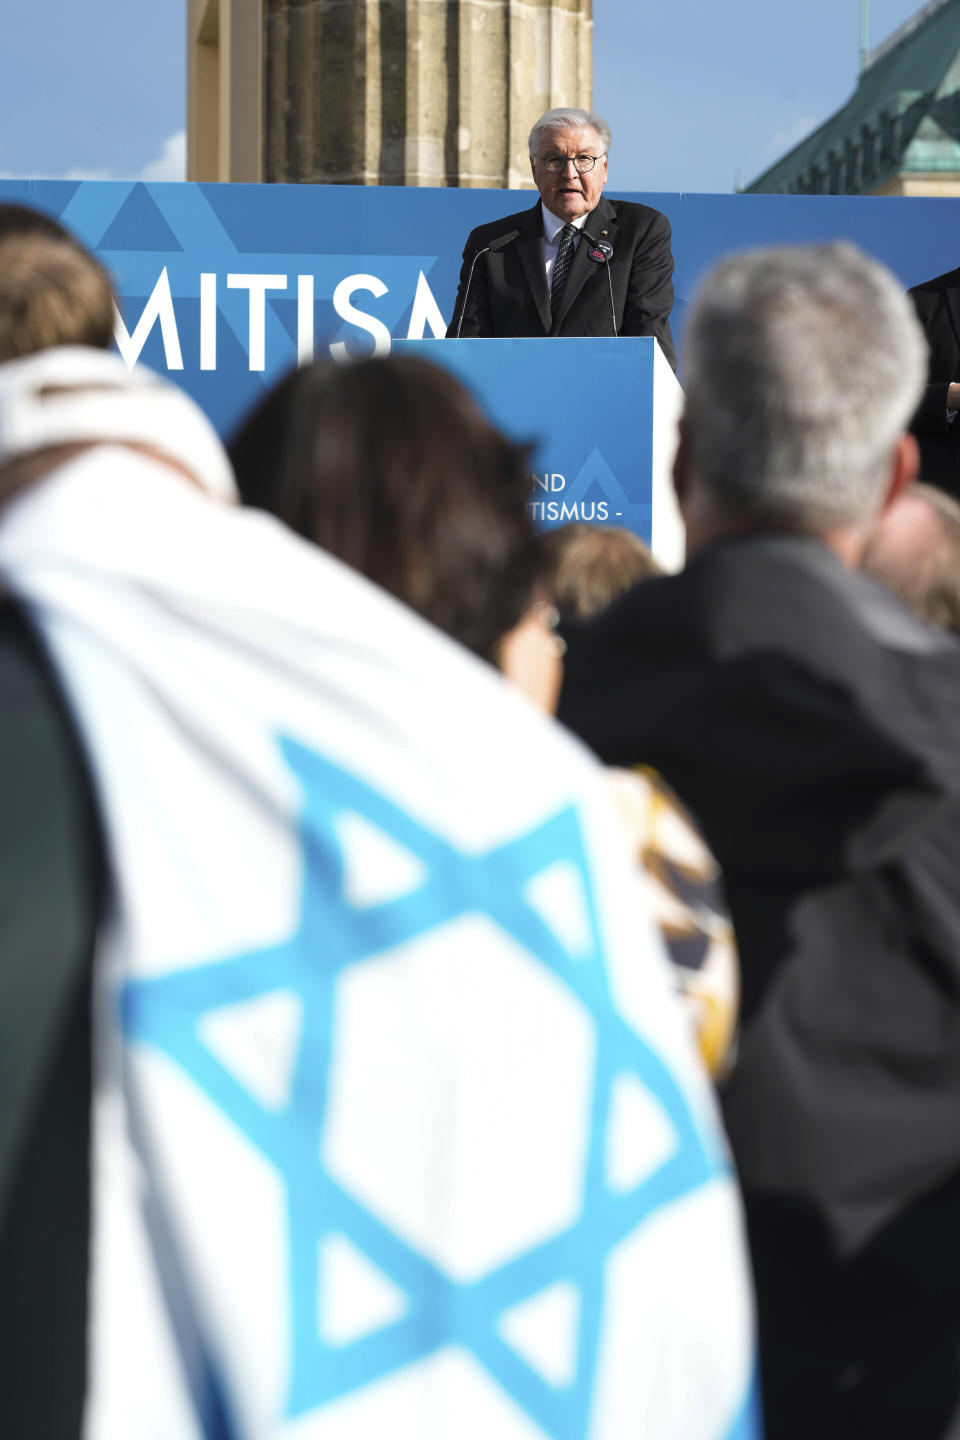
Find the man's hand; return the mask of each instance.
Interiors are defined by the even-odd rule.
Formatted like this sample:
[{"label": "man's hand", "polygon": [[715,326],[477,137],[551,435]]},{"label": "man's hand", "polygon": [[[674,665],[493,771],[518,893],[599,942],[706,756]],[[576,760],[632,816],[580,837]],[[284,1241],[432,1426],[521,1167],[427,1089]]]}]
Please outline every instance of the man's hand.
[{"label": "man's hand", "polygon": [[949,385],[947,393],[947,411],[953,411],[960,410],[960,382],[954,382]]}]

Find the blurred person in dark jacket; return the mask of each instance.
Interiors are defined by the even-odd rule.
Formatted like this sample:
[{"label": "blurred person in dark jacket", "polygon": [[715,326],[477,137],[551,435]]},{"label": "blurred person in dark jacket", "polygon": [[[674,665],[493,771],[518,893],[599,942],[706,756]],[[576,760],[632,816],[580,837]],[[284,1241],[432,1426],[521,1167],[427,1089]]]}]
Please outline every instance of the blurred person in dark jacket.
[{"label": "blurred person in dark jacket", "polygon": [[760,251],[722,261],[703,284],[688,322],[686,403],[674,478],[689,538],[686,570],[636,587],[583,632],[571,631],[560,716],[611,764],[656,766],[692,811],[723,869],[742,964],[743,1010],[739,1059],[724,1092],[726,1118],[744,1190],[757,1283],[767,1432],[770,1437],[947,1437],[960,1423],[960,953],[960,651],[858,570],[872,524],[917,475],[917,444],[905,430],[923,387],[925,357],[921,329],[892,276],[853,247],[837,246]]},{"label": "blurred person in dark jacket", "polygon": [[[90,1210],[91,986],[93,952],[103,884],[102,841],[87,771],[59,682],[27,614],[7,596],[0,594],[0,950],[0,1380],[4,1435],[43,1435],[45,1440],[77,1440],[85,1389]],[[103,267],[56,221],[24,206],[0,204],[0,363],[58,345],[110,346],[113,334],[115,300]],[[0,510],[12,494],[5,484],[0,487]]]},{"label": "blurred person in dark jacket", "polygon": [[928,346],[926,383],[910,424],[920,446],[920,479],[960,498],[960,430],[956,418],[960,405],[960,269],[956,269],[914,286],[909,292]]}]

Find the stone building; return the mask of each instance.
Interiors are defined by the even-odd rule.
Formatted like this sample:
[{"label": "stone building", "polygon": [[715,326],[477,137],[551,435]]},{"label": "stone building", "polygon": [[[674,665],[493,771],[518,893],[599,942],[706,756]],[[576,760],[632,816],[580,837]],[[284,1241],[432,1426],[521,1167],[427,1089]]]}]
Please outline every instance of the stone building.
[{"label": "stone building", "polygon": [[931,0],[865,59],[857,87],[848,102],[832,117],[745,188],[748,193],[840,194],[918,196],[960,196],[960,0]]},{"label": "stone building", "polygon": [[592,92],[592,0],[188,0],[188,175],[189,179],[485,187],[530,185],[526,143],[530,126],[541,112],[558,104],[590,108]]}]

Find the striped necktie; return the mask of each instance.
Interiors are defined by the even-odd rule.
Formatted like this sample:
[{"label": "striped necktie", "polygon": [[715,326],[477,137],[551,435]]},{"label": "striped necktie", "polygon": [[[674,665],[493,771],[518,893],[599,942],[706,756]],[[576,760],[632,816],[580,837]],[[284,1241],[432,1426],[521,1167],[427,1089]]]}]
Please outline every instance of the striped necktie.
[{"label": "striped necktie", "polygon": [[560,233],[560,241],[552,274],[551,293],[551,317],[554,322],[557,316],[568,275],[575,254],[574,239],[577,233],[576,227],[571,224],[565,224]]}]

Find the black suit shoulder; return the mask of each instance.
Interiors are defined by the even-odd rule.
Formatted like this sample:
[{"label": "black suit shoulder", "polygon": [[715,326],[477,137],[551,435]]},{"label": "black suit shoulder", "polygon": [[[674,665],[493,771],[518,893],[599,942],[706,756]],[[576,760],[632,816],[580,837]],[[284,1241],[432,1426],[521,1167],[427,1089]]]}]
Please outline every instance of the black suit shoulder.
[{"label": "black suit shoulder", "polygon": [[921,455],[921,479],[938,485],[955,496],[960,492],[960,427],[947,421],[949,385],[960,376],[960,269],[955,269],[910,288],[909,295],[924,331],[928,349],[927,382],[918,408],[909,425],[919,440]]},{"label": "black suit shoulder", "polygon": [[[942,316],[951,341],[955,340],[952,324],[946,315],[949,305],[948,297],[954,292],[960,290],[960,267],[923,282],[909,289],[908,293],[917,314],[923,324],[928,327]],[[928,331],[927,336],[928,344],[932,343],[933,337]],[[939,376],[931,376],[930,379],[939,379]]]},{"label": "black suit shoulder", "polygon": [[960,268],[957,268],[911,287],[908,293],[916,299],[928,295],[938,295],[950,290],[960,288]]},{"label": "black suit shoulder", "polygon": [[477,226],[468,235],[463,252],[465,257],[474,254],[499,237],[513,230],[521,231],[529,227],[539,227],[541,224],[539,203],[529,208]]},{"label": "black suit shoulder", "polygon": [[612,213],[612,217],[618,224],[635,226],[639,230],[645,229],[652,225],[660,224],[670,231],[670,222],[664,214],[653,207],[637,202],[609,198],[605,196],[598,209],[605,203]]}]

